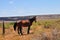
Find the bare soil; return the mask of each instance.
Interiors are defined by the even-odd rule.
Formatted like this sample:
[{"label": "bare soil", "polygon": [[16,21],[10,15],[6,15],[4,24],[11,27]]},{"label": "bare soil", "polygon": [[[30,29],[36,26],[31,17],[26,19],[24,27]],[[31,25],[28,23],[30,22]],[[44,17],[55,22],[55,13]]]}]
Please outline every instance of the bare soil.
[{"label": "bare soil", "polygon": [[[51,30],[52,29],[44,29],[42,34],[38,32],[40,31],[37,30],[40,30],[41,32],[42,28],[43,27],[38,26],[40,27],[37,27],[34,31],[32,30],[31,29],[30,34],[26,34],[26,33],[23,35],[18,35],[17,30],[16,33],[13,29],[13,27],[9,27],[11,28],[5,30],[5,32],[6,30],[5,35],[1,35],[0,33],[0,40],[44,40],[42,39],[46,40],[48,39],[44,39],[44,36],[46,36],[50,39],[48,40],[51,40],[52,35]],[[2,29],[1,27],[0,30]]]}]

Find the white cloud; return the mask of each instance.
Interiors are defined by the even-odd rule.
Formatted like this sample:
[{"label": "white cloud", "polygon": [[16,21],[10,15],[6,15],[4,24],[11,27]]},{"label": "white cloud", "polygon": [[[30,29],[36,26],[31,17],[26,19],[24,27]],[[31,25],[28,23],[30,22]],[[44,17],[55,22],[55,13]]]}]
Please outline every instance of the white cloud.
[{"label": "white cloud", "polygon": [[9,4],[13,4],[14,2],[13,1],[9,1]]}]

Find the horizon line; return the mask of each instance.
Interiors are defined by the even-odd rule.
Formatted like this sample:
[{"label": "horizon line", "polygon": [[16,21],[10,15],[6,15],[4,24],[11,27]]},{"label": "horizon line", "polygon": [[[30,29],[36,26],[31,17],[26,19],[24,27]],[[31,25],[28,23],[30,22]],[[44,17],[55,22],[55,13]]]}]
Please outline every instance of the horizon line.
[{"label": "horizon line", "polygon": [[60,14],[38,14],[40,15],[37,14],[35,15],[19,15],[7,16],[0,16],[1,17],[17,17],[28,16],[36,16],[47,15],[60,15]]}]

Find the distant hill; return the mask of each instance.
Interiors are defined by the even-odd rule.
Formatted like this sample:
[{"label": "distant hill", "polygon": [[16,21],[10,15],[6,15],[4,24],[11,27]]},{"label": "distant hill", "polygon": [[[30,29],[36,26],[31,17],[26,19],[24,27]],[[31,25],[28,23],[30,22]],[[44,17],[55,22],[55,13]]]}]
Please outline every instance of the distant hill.
[{"label": "distant hill", "polygon": [[4,20],[5,21],[11,21],[22,20],[29,19],[33,17],[34,16],[16,16],[12,17],[0,17],[0,21]]},{"label": "distant hill", "polygon": [[38,15],[37,18],[38,20],[43,19],[60,19],[60,14],[54,14],[52,15]]},{"label": "distant hill", "polygon": [[13,21],[25,19],[28,19],[34,16],[37,16],[37,20],[44,19],[59,19],[60,18],[60,14],[54,14],[52,15],[37,15],[25,16],[21,16],[9,17],[0,17],[0,21],[4,20],[7,21]]}]

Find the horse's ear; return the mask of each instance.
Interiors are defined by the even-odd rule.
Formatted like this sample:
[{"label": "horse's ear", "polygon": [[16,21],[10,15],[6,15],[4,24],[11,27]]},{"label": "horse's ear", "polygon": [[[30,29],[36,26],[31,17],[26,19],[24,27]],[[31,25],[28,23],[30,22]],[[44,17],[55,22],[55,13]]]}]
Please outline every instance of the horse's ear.
[{"label": "horse's ear", "polygon": [[34,17],[35,19],[35,24],[37,21],[36,20],[36,16]]}]

